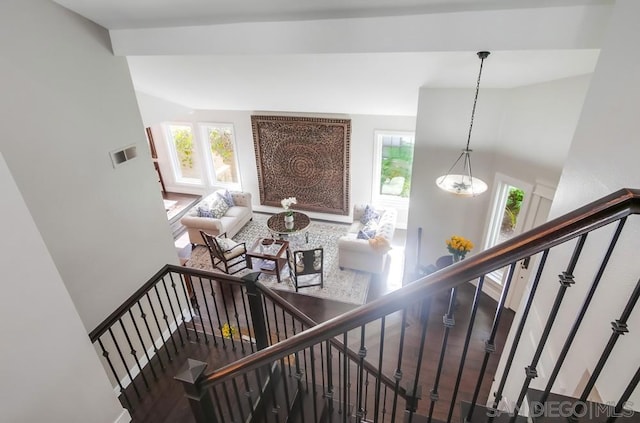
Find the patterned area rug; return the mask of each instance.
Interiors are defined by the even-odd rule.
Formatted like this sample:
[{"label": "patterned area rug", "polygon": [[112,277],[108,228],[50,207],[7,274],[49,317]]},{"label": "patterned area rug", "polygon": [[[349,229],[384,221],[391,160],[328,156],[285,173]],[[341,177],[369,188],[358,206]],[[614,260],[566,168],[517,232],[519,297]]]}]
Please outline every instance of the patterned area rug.
[{"label": "patterned area rug", "polygon": [[[344,224],[336,224],[312,221],[308,230],[308,243],[305,243],[305,234],[295,235],[288,238],[291,250],[300,249],[308,249],[321,246],[324,250],[324,288],[316,287],[302,288],[298,294],[318,297],[355,304],[365,304],[371,279],[371,274],[346,269],[341,271],[338,266],[338,239],[347,232],[348,226]],[[254,219],[245,226],[233,239],[239,242],[246,242],[249,249],[256,239],[262,237],[271,237],[265,223],[269,215],[254,213]],[[259,281],[274,290],[296,291],[286,267],[281,276],[281,283],[277,282],[275,275],[261,274]],[[192,253],[191,258],[185,265],[203,270],[213,271],[209,254],[204,246],[197,246]],[[255,270],[246,269],[234,275],[240,277]]]}]

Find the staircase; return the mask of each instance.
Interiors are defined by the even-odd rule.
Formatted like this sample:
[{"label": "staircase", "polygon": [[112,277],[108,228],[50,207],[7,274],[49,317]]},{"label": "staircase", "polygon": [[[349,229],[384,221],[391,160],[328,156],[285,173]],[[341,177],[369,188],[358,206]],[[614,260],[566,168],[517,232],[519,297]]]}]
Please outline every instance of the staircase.
[{"label": "staircase", "polygon": [[[89,335],[110,373],[125,406],[133,411],[145,402],[144,390],[152,391],[153,377],[174,363],[185,363],[175,374],[189,403],[190,415],[174,421],[217,422],[463,422],[546,423],[551,420],[560,422],[633,420],[638,417],[624,406],[640,381],[640,370],[621,378],[618,399],[607,405],[588,401],[612,354],[621,350],[616,341],[629,331],[628,322],[640,295],[640,281],[626,294],[622,308],[607,310],[612,318],[610,339],[593,339],[593,346],[600,352],[575,398],[557,391],[559,376],[576,340],[586,333],[580,329],[601,284],[613,290],[615,281],[605,278],[628,219],[640,211],[640,191],[624,189],[472,257],[423,278],[381,298],[319,324],[259,282],[255,273],[242,279],[167,265]],[[538,264],[505,346],[499,345],[501,328],[510,317],[504,307],[518,261],[535,257]],[[486,274],[506,266],[508,275],[490,323],[477,320]],[[186,360],[192,344],[213,346],[226,353],[226,364]],[[541,361],[553,330],[567,330],[564,342],[541,377]],[[580,261],[585,249],[601,249],[601,259],[598,263]],[[458,293],[474,289],[473,301],[456,306]],[[532,312],[543,309],[538,330],[533,330]],[[538,290],[540,285],[556,293],[550,302]],[[495,382],[489,370],[500,358],[501,364]],[[450,334],[461,334],[462,343],[450,344]],[[568,320],[565,314],[572,302],[577,313]],[[239,332],[224,338],[226,324]],[[571,288],[578,283],[586,294],[576,295]],[[441,320],[429,311],[443,306]],[[466,328],[455,324],[460,315],[465,315]],[[554,278],[558,284],[545,283]],[[415,349],[406,347],[413,341]]]}]

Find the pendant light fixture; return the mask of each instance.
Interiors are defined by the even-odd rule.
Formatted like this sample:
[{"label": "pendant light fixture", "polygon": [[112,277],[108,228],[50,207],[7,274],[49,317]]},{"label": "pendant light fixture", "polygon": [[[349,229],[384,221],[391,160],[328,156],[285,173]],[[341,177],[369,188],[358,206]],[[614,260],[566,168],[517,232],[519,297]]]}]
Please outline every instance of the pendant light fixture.
[{"label": "pendant light fixture", "polygon": [[[472,197],[480,194],[486,191],[488,187],[486,183],[472,175],[470,141],[479,90],[480,82],[484,60],[489,56],[490,52],[484,51],[476,53],[481,60],[471,118],[466,147],[462,152],[446,174],[437,178],[436,183],[439,188],[445,191],[464,197]],[[458,174],[452,172],[461,161],[462,163],[462,172]]]}]

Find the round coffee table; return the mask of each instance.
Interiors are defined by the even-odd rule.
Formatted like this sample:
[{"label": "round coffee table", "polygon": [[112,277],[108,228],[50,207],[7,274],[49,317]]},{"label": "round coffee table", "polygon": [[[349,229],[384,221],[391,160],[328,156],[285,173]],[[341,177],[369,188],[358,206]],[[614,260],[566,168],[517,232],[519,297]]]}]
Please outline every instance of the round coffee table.
[{"label": "round coffee table", "polygon": [[267,221],[267,228],[274,234],[276,234],[281,237],[284,235],[289,235],[299,233],[307,230],[310,224],[310,219],[306,214],[294,211],[293,214],[293,220],[292,224],[286,225],[284,220],[285,212],[278,213],[270,217]]}]

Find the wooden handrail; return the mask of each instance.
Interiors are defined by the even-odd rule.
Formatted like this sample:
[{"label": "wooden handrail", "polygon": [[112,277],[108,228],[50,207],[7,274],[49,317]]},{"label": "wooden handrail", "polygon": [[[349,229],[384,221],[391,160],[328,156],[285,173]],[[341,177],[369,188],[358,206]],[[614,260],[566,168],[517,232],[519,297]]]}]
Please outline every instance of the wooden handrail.
[{"label": "wooden handrail", "polygon": [[329,339],[404,308],[429,296],[449,289],[552,247],[629,215],[640,213],[640,190],[630,189],[622,189],[502,243],[409,284],[401,289],[390,293],[378,299],[304,331],[292,337],[221,368],[202,378],[199,384],[201,388],[210,387],[235,376],[237,372],[245,372],[261,367],[281,358]]},{"label": "wooden handrail", "polygon": [[113,325],[138,301],[161,279],[170,272],[182,273],[191,276],[201,277],[218,280],[223,280],[228,283],[244,285],[240,278],[220,273],[216,273],[177,265],[168,264],[163,267],[144,284],[137,290],[121,305],[93,330],[88,334],[92,344]]},{"label": "wooden handrail", "polygon": [[[267,296],[270,300],[277,304],[309,327],[313,327],[319,324],[310,318],[296,307],[284,299],[265,285],[259,282],[256,282],[263,294]],[[392,389],[395,389],[395,380],[392,379],[381,373],[380,381]],[[365,360],[363,365],[365,370],[372,374],[377,375],[379,369]],[[339,350],[344,352],[344,344],[336,338],[330,338],[329,342]],[[360,356],[355,352],[349,348],[347,348],[347,356],[355,362],[359,362]],[[405,387],[399,387],[398,393],[403,399],[408,399]]]}]

